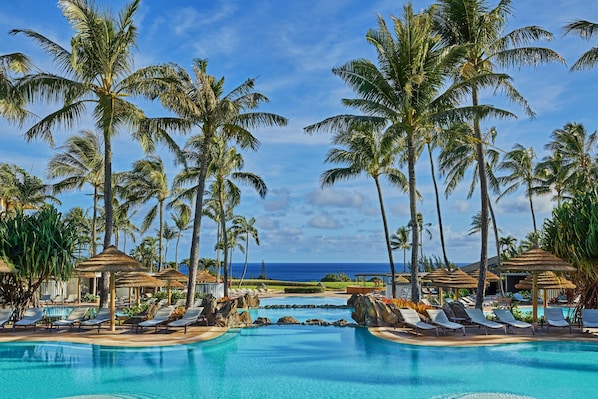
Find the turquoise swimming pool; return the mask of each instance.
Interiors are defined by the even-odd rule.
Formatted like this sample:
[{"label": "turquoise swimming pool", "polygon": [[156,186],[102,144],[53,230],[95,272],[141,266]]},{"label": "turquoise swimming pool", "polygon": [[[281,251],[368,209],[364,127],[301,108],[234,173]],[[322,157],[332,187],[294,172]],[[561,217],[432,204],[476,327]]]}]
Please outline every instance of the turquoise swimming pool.
[{"label": "turquoise swimming pool", "polygon": [[[595,380],[598,370],[598,343],[553,342],[464,348],[420,347],[395,343],[376,338],[363,328],[349,328],[302,326],[271,326],[232,331],[215,340],[190,345],[136,349],[65,343],[0,343],[0,374],[2,378],[1,396],[13,398],[58,398],[89,395],[107,395],[119,398],[350,398],[378,397],[451,399],[462,398],[572,397],[579,398],[596,397],[598,390]],[[471,393],[489,393],[484,396],[470,396]]]}]

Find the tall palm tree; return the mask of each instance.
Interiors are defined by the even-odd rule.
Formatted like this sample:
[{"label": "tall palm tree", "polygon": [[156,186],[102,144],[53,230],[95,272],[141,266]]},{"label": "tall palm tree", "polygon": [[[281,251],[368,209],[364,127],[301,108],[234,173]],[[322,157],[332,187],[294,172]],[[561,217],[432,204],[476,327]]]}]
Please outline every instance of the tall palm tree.
[{"label": "tall palm tree", "polygon": [[[236,147],[229,147],[224,139],[212,146],[211,162],[208,169],[208,175],[213,181],[211,185],[213,194],[217,199],[221,228],[224,253],[224,272],[223,276],[225,285],[225,290],[224,295],[228,297],[228,269],[229,257],[227,249],[229,248],[226,211],[227,205],[232,210],[235,206],[239,204],[241,197],[241,192],[238,186],[234,182],[236,181],[245,183],[253,187],[261,198],[265,197],[267,193],[267,187],[263,179],[254,173],[242,171],[244,166],[244,162],[241,154],[237,152]],[[231,251],[234,246],[230,245]]]},{"label": "tall palm tree", "polygon": [[[330,118],[307,128],[308,132],[329,128],[336,130],[344,124],[354,123],[355,118],[376,121],[379,125],[386,124],[388,131],[403,140],[404,158],[407,162],[410,211],[410,220],[417,221],[417,199],[415,168],[421,136],[437,122],[446,121],[462,116],[460,111],[453,108],[466,89],[463,85],[446,87],[446,78],[459,58],[461,49],[455,48],[441,48],[438,35],[432,33],[432,10],[427,10],[415,15],[411,4],[405,4],[402,19],[393,17],[391,30],[382,17],[378,17],[378,28],[367,33],[366,40],[376,48],[378,65],[366,59],[357,59],[333,69],[333,73],[345,81],[357,95],[358,99],[342,99],[345,105],[359,109],[364,112],[366,116],[342,115]],[[412,265],[418,265],[419,236],[415,221],[412,231],[412,244],[411,261]],[[412,292],[412,300],[417,303],[419,296],[417,270],[413,266],[411,276]]]},{"label": "tall palm tree", "polygon": [[391,246],[392,250],[403,250],[404,259],[403,262],[403,273],[406,273],[406,251],[411,248],[411,244],[409,242],[409,229],[407,226],[403,226],[398,228],[396,232],[391,236]]},{"label": "tall palm tree", "polygon": [[555,194],[552,199],[557,201],[557,207],[560,206],[563,200],[569,197],[567,189],[568,171],[563,156],[559,153],[552,153],[552,154],[545,156],[542,161],[536,164],[536,172],[535,172],[541,181],[538,191],[539,194],[547,194],[553,191]]},{"label": "tall palm tree", "polygon": [[169,243],[176,238],[177,238],[177,231],[175,227],[171,226],[170,226],[165,222],[163,230],[162,237],[165,241],[164,258],[164,263],[168,263],[167,259],[167,255],[169,246]]},{"label": "tall palm tree", "polygon": [[178,270],[179,266],[178,259],[178,250],[181,236],[183,232],[189,230],[191,227],[191,211],[190,207],[186,204],[181,202],[173,205],[176,209],[175,213],[171,213],[171,219],[176,229],[175,257],[176,270]]},{"label": "tall palm tree", "polygon": [[[596,23],[585,20],[576,20],[564,26],[564,31],[565,35],[571,34],[575,34],[586,40],[592,39],[598,31],[598,24]],[[594,47],[583,53],[570,68],[571,71],[578,71],[590,69],[596,66],[598,62],[598,47]]]},{"label": "tall palm tree", "polygon": [[424,255],[423,254],[423,233],[425,232],[429,239],[433,238],[432,237],[432,234],[429,228],[431,225],[431,223],[424,223],[423,214],[419,212],[417,214],[417,223],[418,229],[420,236],[419,243],[420,241],[420,255],[423,260]]},{"label": "tall palm tree", "polygon": [[138,206],[146,203],[151,200],[157,200],[156,204],[151,206],[143,220],[141,227],[141,232],[144,233],[149,229],[157,217],[159,222],[158,237],[159,256],[158,263],[158,270],[161,270],[163,261],[164,216],[166,201],[170,195],[168,181],[161,158],[154,156],[150,156],[145,159],[134,161],[132,170],[124,174],[124,187],[126,187],[127,197],[127,201],[134,205]]},{"label": "tall palm tree", "polygon": [[505,260],[511,257],[516,255],[518,253],[517,248],[517,244],[518,240],[514,237],[509,235],[505,237],[501,237],[499,241],[502,249],[503,259]]},{"label": "tall palm tree", "polygon": [[555,129],[551,135],[551,141],[544,147],[552,152],[552,156],[556,157],[562,161],[562,168],[564,188],[570,195],[574,195],[580,192],[585,192],[587,187],[593,185],[598,174],[598,166],[596,162],[596,151],[598,143],[598,137],[596,132],[588,133],[583,124],[567,122],[562,129]]},{"label": "tall palm tree", "polygon": [[248,260],[249,242],[251,237],[255,241],[256,245],[260,246],[259,234],[257,228],[253,225],[255,225],[256,220],[253,216],[249,220],[243,216],[236,216],[233,220],[233,228],[238,234],[243,236],[244,238],[245,247],[244,252],[245,256],[243,270],[239,283],[240,288],[245,277],[247,268]]},{"label": "tall palm tree", "polygon": [[187,303],[190,307],[193,301],[199,257],[199,250],[204,191],[210,159],[210,149],[214,144],[216,136],[220,134],[228,140],[232,140],[239,144],[241,148],[257,149],[259,142],[249,130],[263,126],[284,126],[288,121],[279,115],[255,111],[260,105],[268,101],[267,97],[254,91],[255,79],[249,79],[227,94],[224,93],[224,78],[219,79],[207,74],[207,60],[194,59],[193,64],[193,72],[195,79],[180,67],[179,78],[182,88],[163,92],[161,98],[162,104],[169,110],[179,116],[179,120],[199,129],[199,133],[188,139],[186,147],[191,153],[187,152],[189,164],[197,168],[198,172],[194,187],[195,195],[194,219],[191,243]]},{"label": "tall palm tree", "polygon": [[27,115],[25,108],[25,99],[22,93],[17,90],[17,84],[13,75],[14,73],[21,74],[26,74],[31,68],[31,62],[27,56],[21,53],[12,53],[10,54],[0,55],[0,115],[11,121],[22,122]]},{"label": "tall palm tree", "polygon": [[22,168],[16,165],[0,164],[0,198],[4,204],[6,210],[17,210],[38,209],[49,201],[59,204],[61,203],[52,193],[52,186],[44,183],[39,177],[30,174]]},{"label": "tall palm tree", "polygon": [[65,144],[58,148],[59,152],[52,157],[47,166],[47,177],[54,179],[59,178],[63,179],[54,184],[54,193],[59,194],[65,191],[76,189],[81,190],[85,184],[90,184],[93,188],[93,201],[90,256],[96,255],[96,243],[99,192],[103,189],[104,179],[104,167],[103,144],[100,136],[88,130],[83,130],[80,135],[73,135],[66,140]]},{"label": "tall palm tree", "polygon": [[520,185],[525,185],[525,193],[528,198],[533,224],[533,231],[537,234],[537,228],[533,203],[533,196],[542,182],[536,173],[536,167],[534,163],[535,153],[532,147],[526,148],[520,144],[516,144],[513,149],[505,154],[499,168],[511,173],[498,179],[502,186],[506,186],[496,200],[498,201],[506,195],[514,192],[519,189]]},{"label": "tall palm tree", "polygon": [[[153,150],[156,136],[165,137],[165,130],[150,126],[141,127],[145,119],[144,112],[127,99],[136,96],[153,98],[168,88],[172,81],[167,78],[172,70],[171,66],[150,66],[133,71],[133,50],[136,44],[137,30],[133,18],[139,7],[140,0],[134,0],[123,7],[117,18],[109,12],[100,12],[93,2],[86,0],[60,0],[58,4],[64,16],[74,30],[70,50],[39,33],[28,29],[13,29],[10,34],[22,34],[38,43],[42,50],[49,54],[63,75],[46,72],[41,72],[25,76],[20,82],[20,89],[25,95],[25,101],[39,100],[51,104],[58,103],[60,107],[41,119],[24,133],[27,140],[40,138],[53,144],[52,127],[72,128],[82,118],[87,107],[91,107],[96,126],[103,136],[104,148],[104,204],[106,217],[105,224],[104,249],[111,245],[113,228],[112,189],[112,138],[123,128],[134,127],[133,137],[140,142],[145,151]],[[107,296],[108,284],[107,273],[104,273],[100,301],[102,306]]]},{"label": "tall palm tree", "polygon": [[[523,106],[526,114],[534,115],[526,100],[514,87],[509,76],[503,73],[496,73],[495,67],[509,68],[514,66],[537,65],[542,62],[556,61],[565,62],[559,54],[547,48],[528,46],[536,40],[549,40],[553,37],[551,33],[536,26],[530,26],[519,28],[505,34],[508,18],[512,13],[511,0],[502,0],[491,10],[486,0],[438,0],[438,5],[435,11],[436,30],[440,35],[446,45],[464,45],[466,53],[460,66],[456,70],[458,74],[457,80],[465,79],[473,84],[471,91],[471,106],[480,108],[479,96],[481,88],[488,87],[500,90],[513,102]],[[507,117],[514,116],[509,112],[485,106],[481,111],[473,114],[471,118],[476,141],[476,152],[480,190],[482,227],[481,234],[480,269],[476,298],[476,307],[481,309],[485,290],[485,282],[487,266],[488,210],[488,188],[484,147],[480,123],[483,118],[488,116]]]},{"label": "tall palm tree", "polygon": [[[332,186],[339,181],[353,179],[363,174],[373,179],[376,188],[382,221],[384,234],[392,279],[394,282],[396,273],[394,263],[387,219],[382,192],[381,178],[385,177],[391,184],[407,192],[407,180],[403,173],[396,167],[396,153],[395,144],[397,140],[395,133],[391,130],[379,131],[374,124],[364,122],[358,123],[357,122],[337,132],[331,143],[339,146],[328,151],[326,162],[343,165],[343,166],[325,171],[321,176],[322,188]],[[396,298],[396,286],[392,284],[392,296]]]}]

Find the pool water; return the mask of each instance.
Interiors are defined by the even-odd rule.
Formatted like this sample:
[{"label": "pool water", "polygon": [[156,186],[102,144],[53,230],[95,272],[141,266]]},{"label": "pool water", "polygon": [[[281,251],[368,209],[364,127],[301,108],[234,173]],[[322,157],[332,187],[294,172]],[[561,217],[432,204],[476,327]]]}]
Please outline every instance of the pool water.
[{"label": "pool water", "polygon": [[188,345],[142,348],[118,348],[95,345],[43,342],[0,343],[0,374],[3,382],[0,396],[14,398],[61,398],[74,396],[109,395],[120,398],[341,398],[389,397],[396,398],[427,398],[442,399],[471,398],[568,397],[583,398],[596,397],[598,390],[595,379],[598,372],[598,343],[552,342],[461,348],[420,347],[390,342],[374,337],[365,328],[352,328],[301,326],[272,326],[234,330],[215,340]]},{"label": "pool water", "polygon": [[[348,297],[321,297],[317,296],[311,297],[305,297],[291,296],[289,297],[280,297],[260,298],[260,309],[254,308],[249,309],[249,315],[254,322],[258,317],[268,318],[272,323],[276,323],[281,317],[287,316],[291,316],[301,323],[311,319],[319,319],[331,323],[341,320],[345,320],[351,323],[355,323],[351,316],[354,308],[345,308],[325,307],[326,305],[339,306],[346,306]],[[314,305],[320,307],[312,308],[262,308],[265,306],[275,306],[278,305],[284,306],[301,305]]]}]

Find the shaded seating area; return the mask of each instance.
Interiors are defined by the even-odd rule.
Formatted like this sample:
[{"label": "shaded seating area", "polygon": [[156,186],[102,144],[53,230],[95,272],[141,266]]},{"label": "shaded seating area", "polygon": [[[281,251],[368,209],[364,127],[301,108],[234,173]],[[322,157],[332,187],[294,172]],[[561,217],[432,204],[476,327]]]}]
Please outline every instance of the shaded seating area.
[{"label": "shaded seating area", "polygon": [[515,328],[522,328],[520,329],[530,328],[533,336],[535,333],[533,325],[529,323],[515,319],[515,318],[509,309],[494,309],[493,311],[496,316],[499,320],[501,322],[505,324],[512,329],[514,334]]},{"label": "shaded seating area", "polygon": [[13,322],[13,328],[19,327],[28,327],[33,326],[34,331],[36,330],[36,326],[38,322],[42,321],[44,319],[45,313],[43,308],[30,308],[25,311],[23,316],[20,320]]},{"label": "shaded seating area", "polygon": [[7,323],[11,320],[14,310],[13,308],[0,308],[0,324],[3,330],[4,328],[6,323]]},{"label": "shaded seating area", "polygon": [[572,331],[571,324],[568,320],[565,319],[562,310],[559,308],[546,308],[544,311],[545,319],[547,326],[547,332],[549,332],[551,327],[562,327],[569,328],[570,335]]},{"label": "shaded seating area", "polygon": [[158,327],[163,324],[166,324],[169,320],[175,308],[174,306],[166,306],[160,308],[152,319],[143,321],[137,324],[136,325],[136,332],[138,333],[140,328],[151,327],[155,327],[155,331],[157,331]]},{"label": "shaded seating area", "polygon": [[417,336],[419,330],[433,330],[436,332],[436,336],[438,336],[438,327],[424,322],[421,319],[418,313],[414,309],[406,308],[400,308],[399,311],[403,320],[403,324],[408,326],[414,329]]},{"label": "shaded seating area", "polygon": [[481,310],[477,308],[473,309],[466,309],[465,311],[471,323],[476,324],[480,327],[484,327],[486,335],[488,334],[488,328],[493,329],[503,329],[506,336],[507,332],[507,326],[503,324],[492,321],[487,319]]},{"label": "shaded seating area", "polygon": [[79,324],[79,328],[84,326],[89,327],[98,327],[98,332],[99,332],[102,324],[106,323],[110,323],[111,319],[111,313],[109,308],[100,308],[94,318],[87,320],[81,321]]},{"label": "shaded seating area", "polygon": [[51,326],[56,326],[58,331],[61,326],[68,326],[71,330],[76,323],[81,323],[85,318],[89,310],[89,307],[76,307],[70,312],[66,319],[57,320],[51,323]]},{"label": "shaded seating area", "polygon": [[441,327],[444,335],[446,330],[462,330],[463,335],[466,335],[465,328],[462,324],[450,321],[445,313],[442,309],[426,309],[432,323]]},{"label": "shaded seating area", "polygon": [[598,328],[598,309],[583,309],[581,310],[582,320],[581,322],[582,328]]},{"label": "shaded seating area", "polygon": [[201,315],[203,311],[204,307],[189,307],[186,311],[182,318],[168,323],[166,329],[171,328],[177,328],[184,327],[184,332],[186,335],[187,326],[197,323],[202,319],[205,320],[207,326],[207,319]]}]

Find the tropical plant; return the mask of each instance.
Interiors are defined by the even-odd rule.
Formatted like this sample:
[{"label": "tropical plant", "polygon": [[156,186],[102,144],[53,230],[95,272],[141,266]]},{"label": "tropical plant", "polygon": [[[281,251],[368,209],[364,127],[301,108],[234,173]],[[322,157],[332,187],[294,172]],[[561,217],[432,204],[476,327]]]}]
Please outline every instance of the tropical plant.
[{"label": "tropical plant", "polygon": [[84,212],[81,207],[74,207],[67,212],[64,217],[64,222],[74,227],[77,231],[78,237],[77,258],[84,259],[83,253],[86,252],[88,256],[92,256],[91,250],[92,246],[91,244],[92,230],[93,223],[87,212]]},{"label": "tropical plant", "polygon": [[68,190],[76,189],[81,190],[85,184],[90,184],[93,188],[93,199],[90,255],[96,255],[96,241],[99,193],[103,190],[104,178],[104,167],[103,144],[100,136],[88,130],[83,130],[81,134],[69,137],[63,146],[59,147],[60,152],[54,155],[48,163],[47,172],[47,177],[52,179],[63,178],[53,185],[55,195]]},{"label": "tropical plant", "polygon": [[176,269],[178,270],[179,266],[178,259],[178,251],[180,239],[183,232],[191,228],[191,210],[189,206],[181,202],[177,202],[172,207],[176,208],[175,213],[171,213],[171,219],[176,229],[175,259]]},{"label": "tropical plant", "polygon": [[170,226],[166,223],[165,222],[163,230],[162,237],[165,241],[164,256],[165,262],[167,262],[167,256],[169,247],[169,243],[177,237],[178,232],[177,231],[174,227]]},{"label": "tropical plant", "polygon": [[139,245],[135,247],[130,251],[130,255],[135,258],[140,260],[141,262],[148,271],[155,271],[159,259],[158,248],[157,244],[159,240],[155,237],[147,236],[142,239]]},{"label": "tropical plant", "polygon": [[[564,31],[565,35],[571,34],[575,34],[579,36],[583,39],[589,40],[593,38],[598,31],[598,24],[585,20],[576,20],[564,26]],[[583,53],[570,68],[571,71],[578,71],[590,69],[596,66],[598,62],[598,48],[594,47]]]},{"label": "tropical plant", "polygon": [[22,93],[17,90],[17,85],[16,80],[13,74],[25,74],[31,69],[31,63],[28,57],[22,53],[12,53],[0,56],[0,115],[11,121],[22,122],[27,115],[25,108],[25,99]]},{"label": "tropical plant", "polygon": [[598,190],[594,185],[584,193],[579,194],[553,210],[551,218],[545,220],[543,227],[543,248],[573,264],[577,269],[577,273],[573,276],[581,297],[578,303],[578,309],[585,308],[598,308],[598,267],[596,263],[598,256]]},{"label": "tropical plant", "polygon": [[526,194],[528,198],[533,224],[533,230],[536,234],[537,228],[535,214],[533,204],[533,194],[538,191],[538,187],[542,185],[542,181],[536,172],[536,166],[534,163],[535,153],[532,147],[526,148],[520,144],[516,144],[513,149],[505,154],[502,161],[499,165],[500,170],[501,169],[511,173],[505,176],[498,177],[498,180],[501,185],[506,186],[501,194],[497,197],[497,201],[506,195],[515,192],[519,189],[520,185],[524,185]]},{"label": "tropical plant", "polygon": [[195,194],[194,219],[191,243],[187,303],[188,308],[193,302],[199,256],[199,250],[204,191],[210,160],[210,150],[218,133],[226,140],[233,140],[242,148],[257,149],[259,142],[252,134],[250,130],[262,126],[284,126],[288,121],[279,115],[254,111],[262,104],[268,101],[267,97],[254,91],[255,79],[249,79],[227,94],[224,93],[224,78],[219,79],[207,74],[207,60],[194,59],[193,70],[195,79],[181,68],[179,70],[181,89],[163,91],[160,99],[163,105],[178,116],[181,123],[186,123],[201,130],[198,134],[191,137],[187,142],[187,165],[197,168],[196,180],[192,190]]},{"label": "tropical plant", "polygon": [[61,214],[53,207],[46,206],[31,214],[26,214],[19,210],[10,213],[4,212],[0,213],[0,258],[14,266],[16,273],[6,275],[0,282],[0,295],[15,307],[16,317],[20,317],[25,309],[35,300],[35,296],[42,283],[50,278],[62,281],[68,280],[71,276],[73,270],[79,235],[75,225],[64,221]]},{"label": "tropical plant", "polygon": [[163,260],[164,216],[166,201],[169,197],[170,193],[167,178],[162,160],[156,156],[150,156],[145,159],[134,161],[132,170],[124,174],[123,186],[126,187],[127,202],[135,206],[140,206],[151,200],[156,200],[156,204],[150,207],[141,225],[141,232],[144,233],[149,229],[157,217],[159,222],[158,235],[159,256],[158,263],[158,271],[161,271]]},{"label": "tropical plant", "polygon": [[403,273],[406,273],[406,265],[407,267],[406,258],[406,251],[412,247],[409,241],[409,229],[407,226],[403,226],[398,228],[396,232],[392,235],[390,241],[392,250],[403,250],[404,259],[403,262]]},{"label": "tropical plant", "polygon": [[[133,18],[139,7],[140,0],[134,0],[123,8],[117,18],[108,12],[100,12],[92,1],[84,0],[60,0],[58,4],[64,16],[74,30],[70,43],[72,49],[65,48],[41,34],[29,29],[13,29],[10,34],[22,34],[38,43],[42,50],[49,54],[63,75],[46,72],[40,72],[27,75],[20,80],[19,89],[24,93],[25,101],[42,101],[48,104],[58,103],[60,107],[43,117],[25,132],[25,139],[30,140],[40,138],[53,145],[52,128],[57,126],[71,129],[82,116],[87,107],[92,105],[94,120],[103,137],[104,147],[104,205],[105,209],[104,248],[111,246],[113,227],[112,191],[112,139],[122,128],[133,127],[134,137],[142,146],[145,151],[153,150],[156,137],[169,141],[162,120],[148,125],[143,111],[127,100],[136,96],[153,98],[171,86],[171,66],[149,66],[133,71],[133,50],[136,44],[137,30]],[[101,306],[106,301],[108,287],[108,275],[104,272],[101,294]]]},{"label": "tropical plant", "polygon": [[44,183],[39,177],[29,174],[27,171],[16,165],[0,164],[0,204],[3,203],[5,210],[25,210],[38,209],[49,201],[59,204],[61,203],[56,197],[52,195],[52,186]]},{"label": "tropical plant", "polygon": [[[427,10],[415,15],[411,4],[406,4],[403,9],[403,19],[393,17],[391,31],[382,17],[378,17],[378,28],[367,33],[366,40],[376,48],[378,65],[366,59],[357,59],[333,69],[333,73],[345,81],[358,95],[358,99],[342,99],[345,105],[362,110],[366,116],[340,115],[306,128],[308,132],[324,129],[343,130],[360,120],[386,128],[389,135],[394,135],[399,145],[395,152],[402,151],[406,160],[411,221],[417,220],[417,197],[415,167],[419,145],[423,132],[433,128],[435,123],[458,117],[459,113],[453,107],[464,93],[465,87],[447,86],[446,78],[461,54],[458,48],[441,48],[439,36],[432,33],[432,10]],[[411,264],[418,265],[419,234],[417,223],[413,222]],[[417,270],[413,267],[411,273],[412,293],[414,302],[419,300]]]},{"label": "tropical plant", "polygon": [[[339,146],[328,151],[326,158],[326,162],[343,165],[341,167],[330,169],[321,174],[321,184],[323,188],[332,186],[339,181],[353,179],[362,174],[372,178],[375,184],[378,198],[391,274],[394,282],[396,272],[394,263],[387,219],[382,192],[381,177],[386,178],[389,183],[405,191],[407,190],[407,180],[403,173],[395,166],[396,160],[396,151],[395,146],[397,138],[394,131],[390,130],[379,131],[375,125],[364,122],[356,122],[338,131],[333,138],[332,143]],[[396,288],[393,284],[392,295],[396,297]],[[307,127],[308,131],[313,127]]]},{"label": "tropical plant", "polygon": [[256,219],[252,216],[249,220],[243,216],[237,216],[233,218],[233,224],[232,228],[238,235],[242,235],[244,238],[245,247],[244,252],[245,256],[244,260],[243,271],[241,277],[239,281],[239,287],[241,286],[246,274],[248,261],[249,243],[251,237],[259,247],[260,243],[258,229],[254,226],[256,221]]},{"label": "tropical plant", "polygon": [[518,240],[514,237],[509,235],[509,236],[499,238],[499,244],[501,248],[501,254],[504,261],[518,254],[517,245]]},{"label": "tropical plant", "polygon": [[480,123],[483,118],[491,116],[500,117],[509,117],[513,116],[510,112],[487,106],[480,106],[480,90],[487,87],[500,91],[511,101],[522,106],[527,114],[534,115],[524,97],[516,90],[507,74],[494,72],[496,67],[508,68],[516,66],[531,65],[535,66],[543,62],[557,61],[564,62],[563,58],[556,52],[547,48],[528,46],[535,41],[553,39],[551,33],[536,26],[530,26],[519,28],[505,34],[504,31],[508,24],[508,17],[512,14],[511,0],[502,0],[491,10],[486,0],[439,0],[435,9],[435,30],[441,37],[445,45],[464,46],[465,54],[459,67],[455,69],[457,81],[467,80],[471,86],[471,105],[479,111],[470,116],[473,125],[480,190],[482,227],[481,238],[480,270],[476,298],[476,307],[481,309],[484,297],[487,266],[488,215],[489,211],[488,186],[486,171],[485,149]]}]

